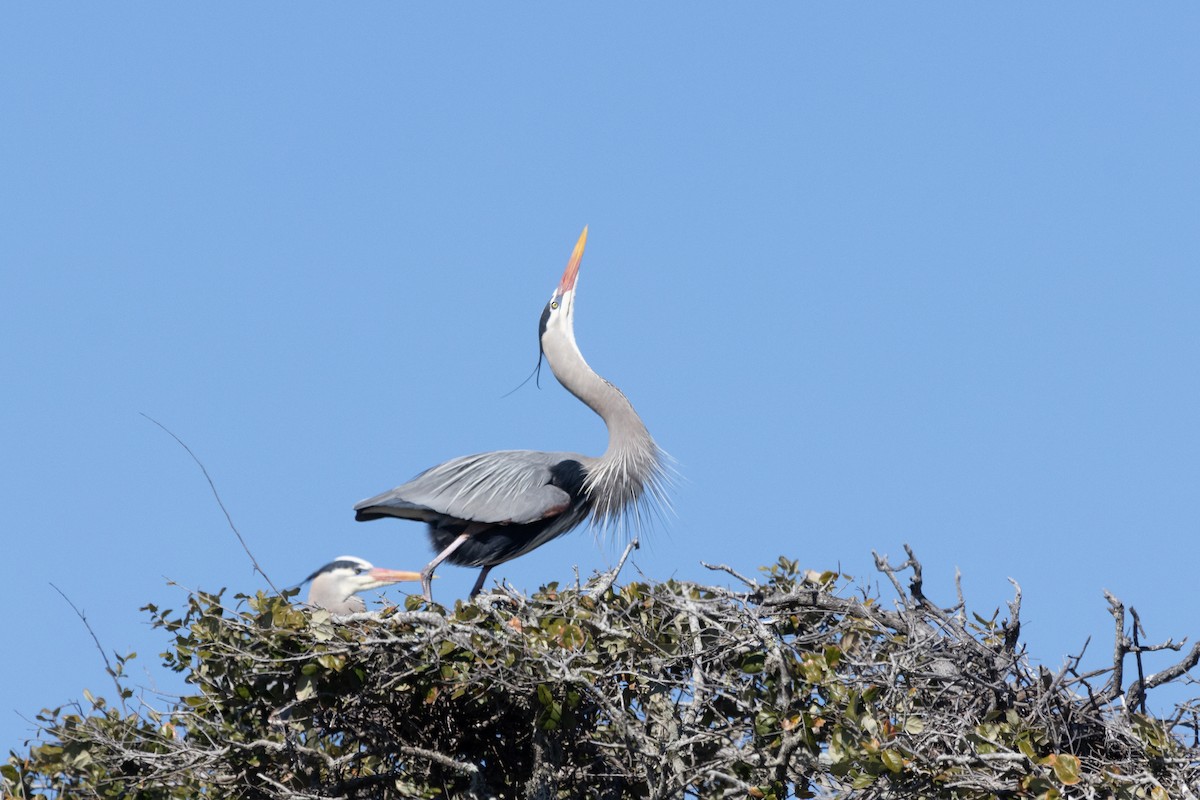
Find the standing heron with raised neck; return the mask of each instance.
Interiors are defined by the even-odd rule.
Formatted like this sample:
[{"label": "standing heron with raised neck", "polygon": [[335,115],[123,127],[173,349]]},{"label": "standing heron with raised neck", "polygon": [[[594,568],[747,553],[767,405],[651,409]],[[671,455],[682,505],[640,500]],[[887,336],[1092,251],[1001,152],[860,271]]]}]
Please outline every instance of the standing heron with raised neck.
[{"label": "standing heron with raised neck", "polygon": [[357,521],[394,517],[425,522],[436,554],[420,573],[424,597],[431,601],[431,579],[441,562],[482,568],[470,596],[478,595],[492,567],[522,555],[567,532],[589,519],[600,528],[638,530],[650,511],[667,504],[665,456],[624,394],[590,368],[576,344],[573,323],[578,273],[588,234],[585,226],[561,279],[542,313],[539,325],[540,349],[560,383],[604,420],[608,430],[608,448],[596,458],[576,453],[521,450],[496,451],[456,458],[428,469],[406,483],[355,505]]}]

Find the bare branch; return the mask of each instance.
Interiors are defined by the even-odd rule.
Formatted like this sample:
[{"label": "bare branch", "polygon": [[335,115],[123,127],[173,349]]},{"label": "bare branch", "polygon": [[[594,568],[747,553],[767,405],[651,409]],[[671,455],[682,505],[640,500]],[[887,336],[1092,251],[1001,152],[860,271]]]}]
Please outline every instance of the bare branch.
[{"label": "bare branch", "polygon": [[1144,679],[1140,679],[1131,685],[1126,695],[1126,706],[1132,706],[1140,702],[1144,712],[1146,694],[1148,690],[1179,678],[1200,663],[1200,640],[1191,649],[1184,658],[1172,666],[1151,675]]},{"label": "bare branch", "polygon": [[727,565],[723,564],[714,565],[701,561],[701,565],[707,569],[714,571],[724,572],[736,578],[752,590],[759,588],[757,582],[742,575]]},{"label": "bare branch", "polygon": [[222,500],[212,478],[204,465],[187,444],[174,433],[164,425],[145,413],[141,413],[142,416],[157,426],[173,438],[188,454],[199,467],[208,483],[215,499],[226,518],[228,525],[234,533],[250,560],[254,569],[267,583],[275,594],[280,593],[251,552],[244,538],[236,526]]},{"label": "bare branch", "polygon": [[631,539],[625,548],[623,554],[614,568],[606,572],[589,592],[590,596],[595,597],[599,597],[605,594],[612,586],[632,551],[640,548],[639,540],[636,537]]},{"label": "bare branch", "polygon": [[106,670],[112,679],[123,710],[126,710],[124,687],[121,685],[118,674],[114,669],[96,634],[87,619],[85,615],[57,585],[49,583],[71,607],[84,625],[94,642],[104,661]]},{"label": "bare branch", "polygon": [[[1130,613],[1133,623],[1131,627],[1132,641],[1131,650],[1134,654],[1138,677],[1135,686],[1143,686],[1145,682],[1145,677],[1141,646],[1139,640],[1139,634],[1141,630],[1140,618],[1135,608],[1130,607]],[[1143,692],[1139,696],[1126,693],[1127,707],[1131,709],[1138,709],[1139,703],[1143,714],[1145,711],[1145,696]]]}]

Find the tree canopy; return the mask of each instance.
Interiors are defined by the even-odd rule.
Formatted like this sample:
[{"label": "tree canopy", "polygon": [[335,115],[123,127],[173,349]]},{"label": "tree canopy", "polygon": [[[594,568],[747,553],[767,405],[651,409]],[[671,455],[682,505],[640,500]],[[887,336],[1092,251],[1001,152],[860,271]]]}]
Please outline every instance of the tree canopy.
[{"label": "tree canopy", "polygon": [[890,600],[836,572],[814,573],[783,557],[754,580],[715,566],[729,586],[670,581],[617,583],[615,571],[569,587],[551,584],[530,596],[501,589],[448,609],[410,597],[405,607],[339,617],[295,604],[293,594],[225,597],[225,591],[191,593],[183,610],[145,608],[169,640],[164,665],[185,675],[191,692],[157,708],[128,683],[125,655],[108,665],[118,693],[42,712],[40,737],[0,768],[3,792],[16,797],[257,798],[717,798],[850,797],[873,798],[1187,798],[1200,788],[1200,751],[1191,704],[1164,718],[1145,712],[1146,691],[1182,678],[1200,657],[1200,645],[1154,676],[1134,669],[1144,651],[1182,646],[1138,644],[1120,601],[1109,596],[1116,634],[1112,666],[1086,674],[1072,657],[1057,671],[1031,666],[1020,640],[1020,590],[1004,612],[974,615],[961,600],[946,608],[925,597],[920,564],[911,553],[902,565],[876,557]]}]

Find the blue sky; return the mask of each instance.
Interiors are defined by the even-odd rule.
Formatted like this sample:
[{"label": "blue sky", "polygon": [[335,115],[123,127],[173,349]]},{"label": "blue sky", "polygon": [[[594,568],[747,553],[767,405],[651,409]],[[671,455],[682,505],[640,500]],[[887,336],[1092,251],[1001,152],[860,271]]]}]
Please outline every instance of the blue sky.
[{"label": "blue sky", "polygon": [[[1138,608],[1151,640],[1200,636],[1196,591],[1200,471],[1200,12],[1194,4],[891,5],[545,4],[120,4],[5,4],[0,11],[0,408],[1,607],[7,610],[0,674],[0,746],[19,748],[38,709],[111,688],[89,635],[51,582],[83,609],[106,650],[140,652],[131,669],[144,687],[179,688],[156,664],[166,641],[137,609],[147,602],[178,608],[184,587],[250,592],[262,587],[193,462],[141,412],[172,428],[203,460],[250,546],[276,584],[291,583],[343,552],[395,568],[420,568],[430,554],[420,525],[353,522],[352,505],[454,455],[507,447],[602,452],[603,424],[548,376],[505,397],[535,365],[537,320],[584,224],[591,225],[576,309],[578,343],[591,364],[625,391],[680,471],[670,523],[649,535],[635,565],[647,578],[715,580],[700,560],[751,572],[783,555],[873,582],[872,549],[899,558],[907,541],[925,562],[928,592],[950,604],[957,567],[971,607],[986,614],[1010,597],[1009,576],[1024,587],[1024,633],[1033,658],[1054,667],[1091,637],[1096,664],[1112,649],[1103,588]],[[582,530],[492,573],[524,591],[608,566],[620,551]],[[475,572],[447,566],[434,589],[443,602],[467,594]]]}]

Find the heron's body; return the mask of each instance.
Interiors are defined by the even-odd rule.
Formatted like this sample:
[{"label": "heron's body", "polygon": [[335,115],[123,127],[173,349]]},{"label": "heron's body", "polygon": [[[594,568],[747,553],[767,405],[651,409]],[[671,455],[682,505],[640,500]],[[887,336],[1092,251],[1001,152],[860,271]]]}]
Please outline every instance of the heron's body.
[{"label": "heron's body", "polygon": [[575,453],[520,450],[497,451],[456,458],[433,467],[403,485],[355,505],[356,519],[361,521],[392,517],[426,522],[437,556],[422,572],[425,595],[429,598],[432,572],[442,561],[482,568],[472,594],[479,592],[490,568],[524,554],[578,526],[589,517],[602,526],[640,523],[644,506],[663,501],[663,454],[623,393],[590,369],[575,343],[573,328],[573,302],[578,269],[587,235],[585,228],[559,285],[542,314],[539,333],[542,350],[556,377],[566,388],[603,418],[609,430],[609,445],[603,456],[591,457]]},{"label": "heron's body", "polygon": [[447,557],[448,562],[462,566],[491,567],[522,555],[581,523],[589,512],[587,496],[584,492],[585,462],[595,460],[579,454],[518,450],[491,452],[457,458],[427,470],[409,482],[357,505],[356,519],[364,521],[388,516],[423,521],[429,524],[429,534],[435,550],[441,552],[470,527],[474,532]]}]

